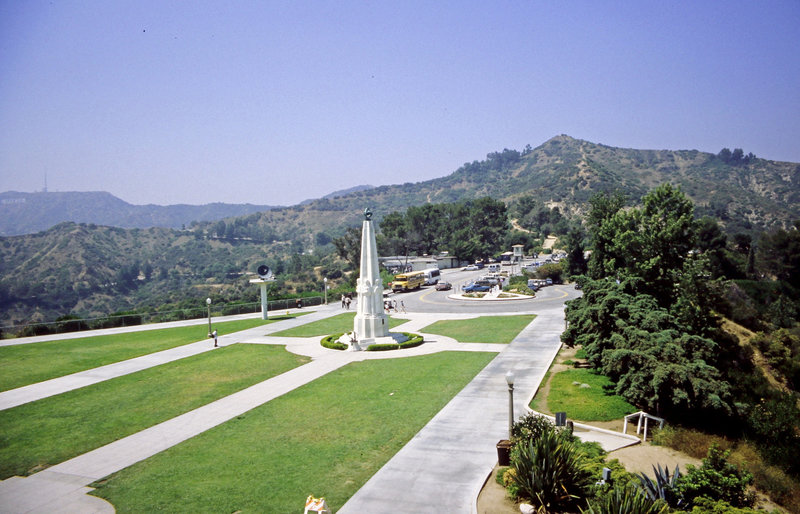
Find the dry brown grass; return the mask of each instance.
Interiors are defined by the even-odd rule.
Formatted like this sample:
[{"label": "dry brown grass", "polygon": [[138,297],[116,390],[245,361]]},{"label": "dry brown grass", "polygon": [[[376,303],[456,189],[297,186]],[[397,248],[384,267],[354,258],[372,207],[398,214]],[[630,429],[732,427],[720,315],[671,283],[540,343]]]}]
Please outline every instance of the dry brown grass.
[{"label": "dry brown grass", "polygon": [[[715,444],[723,450],[730,450],[729,462],[749,471],[754,477],[753,486],[761,493],[790,512],[800,512],[800,484],[780,469],[765,462],[754,446],[748,442],[741,440],[735,441],[717,435],[709,434],[693,429],[668,426],[656,433],[654,441],[665,446],[676,449],[698,459],[705,458],[711,445]],[[769,503],[760,494],[760,503],[769,508]]]}]

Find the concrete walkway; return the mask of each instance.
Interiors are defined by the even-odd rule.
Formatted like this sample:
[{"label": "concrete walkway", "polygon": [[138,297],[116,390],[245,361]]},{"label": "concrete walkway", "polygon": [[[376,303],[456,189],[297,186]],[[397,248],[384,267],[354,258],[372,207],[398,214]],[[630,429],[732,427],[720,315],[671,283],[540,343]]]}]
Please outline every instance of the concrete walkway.
[{"label": "concrete walkway", "polygon": [[473,513],[479,491],[497,461],[496,442],[508,437],[508,397],[505,373],[510,370],[515,373],[515,412],[523,412],[525,399],[537,388],[560,347],[560,335],[564,328],[563,307],[541,313],[485,368],[347,502],[339,512],[357,514],[365,512],[422,513]]},{"label": "concrete walkway", "polygon": [[[101,499],[87,495],[89,484],[190,438],[316,379],[351,362],[369,359],[397,358],[446,351],[494,351],[500,354],[350,499],[340,512],[410,512],[473,512],[478,493],[497,460],[496,442],[508,435],[508,398],[504,375],[509,369],[516,373],[515,413],[523,413],[529,396],[535,392],[560,347],[560,335],[564,328],[563,305],[543,311],[510,345],[464,344],[442,336],[428,335],[424,345],[399,352],[344,352],[326,349],[319,345],[319,338],[280,338],[269,334],[343,312],[338,305],[323,307],[308,315],[221,337],[223,344],[238,342],[287,345],[288,351],[313,357],[311,362],[182,415],[24,478],[14,477],[0,483],[0,512],[113,512],[113,506]],[[178,354],[191,355],[214,349],[207,339],[190,345],[113,365],[72,375],[61,382],[62,391],[49,384],[48,395],[76,388],[91,375],[103,380],[134,371],[136,366],[155,365],[179,358]],[[412,320],[395,330],[420,332],[421,328],[439,319],[456,319],[475,316],[411,313],[398,316]]]}]

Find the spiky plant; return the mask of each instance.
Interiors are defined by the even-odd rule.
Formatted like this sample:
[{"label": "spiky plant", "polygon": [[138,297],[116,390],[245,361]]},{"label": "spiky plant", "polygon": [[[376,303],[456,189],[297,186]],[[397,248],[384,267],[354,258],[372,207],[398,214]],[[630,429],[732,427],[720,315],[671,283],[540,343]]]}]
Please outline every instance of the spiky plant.
[{"label": "spiky plant", "polygon": [[597,500],[592,503],[587,510],[580,511],[585,514],[666,514],[670,509],[664,500],[655,500],[648,497],[643,490],[631,483],[627,483],[623,485],[616,485],[607,493]]},{"label": "spiky plant", "polygon": [[652,465],[656,481],[654,481],[644,473],[640,473],[638,477],[641,483],[642,489],[646,496],[652,500],[663,500],[671,506],[677,507],[680,502],[677,486],[681,473],[677,464],[671,477],[667,467],[662,468],[659,463],[657,467]]},{"label": "spiky plant", "polygon": [[516,470],[513,479],[519,488],[519,496],[529,499],[535,507],[544,509],[549,512],[553,511],[574,510],[580,505],[585,504],[585,499],[593,482],[591,474],[584,466],[583,458],[568,434],[556,431],[553,427],[542,430],[538,437],[518,442],[512,454],[511,466]]}]

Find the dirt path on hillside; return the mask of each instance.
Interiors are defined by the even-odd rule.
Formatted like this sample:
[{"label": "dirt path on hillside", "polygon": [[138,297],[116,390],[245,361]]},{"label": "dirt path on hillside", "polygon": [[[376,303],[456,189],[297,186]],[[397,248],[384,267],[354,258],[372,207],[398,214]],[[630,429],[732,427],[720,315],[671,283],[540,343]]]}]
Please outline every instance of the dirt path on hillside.
[{"label": "dirt path on hillside", "polygon": [[511,219],[510,222],[513,228],[518,231],[526,233],[531,233],[531,231],[527,229],[524,228],[520,225],[519,224],[517,219]]}]

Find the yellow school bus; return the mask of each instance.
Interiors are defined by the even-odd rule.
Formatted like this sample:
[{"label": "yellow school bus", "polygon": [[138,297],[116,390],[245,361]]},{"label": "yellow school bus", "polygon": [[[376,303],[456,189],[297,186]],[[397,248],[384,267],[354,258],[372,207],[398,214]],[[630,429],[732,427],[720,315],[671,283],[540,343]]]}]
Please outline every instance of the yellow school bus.
[{"label": "yellow school bus", "polygon": [[420,288],[425,282],[425,274],[421,271],[405,273],[396,275],[392,283],[392,292],[404,291],[408,291]]}]

